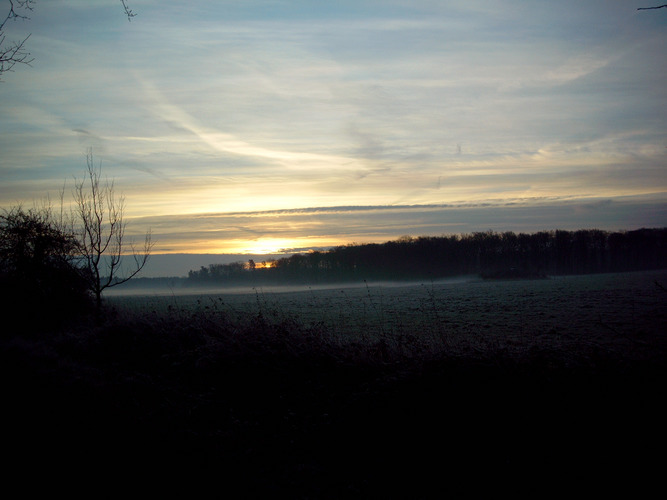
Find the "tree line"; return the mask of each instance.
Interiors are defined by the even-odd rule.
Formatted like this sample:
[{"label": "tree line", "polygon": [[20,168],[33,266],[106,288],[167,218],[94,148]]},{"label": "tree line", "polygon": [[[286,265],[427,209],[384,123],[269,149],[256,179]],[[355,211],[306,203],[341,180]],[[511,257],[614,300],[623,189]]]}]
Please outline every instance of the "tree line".
[{"label": "tree line", "polygon": [[254,261],[225,264],[213,264],[189,272],[187,282],[192,285],[209,284],[219,285],[305,283],[310,284],[370,280],[394,280],[437,279],[460,275],[476,274],[486,278],[535,278],[556,275],[634,271],[666,268],[667,264],[667,228],[644,229],[610,232],[596,229],[571,231],[562,230],[542,231],[530,234],[509,232],[478,232],[467,234],[433,237],[406,237],[380,244],[355,244],[335,247],[327,251],[315,251],[260,263]]}]

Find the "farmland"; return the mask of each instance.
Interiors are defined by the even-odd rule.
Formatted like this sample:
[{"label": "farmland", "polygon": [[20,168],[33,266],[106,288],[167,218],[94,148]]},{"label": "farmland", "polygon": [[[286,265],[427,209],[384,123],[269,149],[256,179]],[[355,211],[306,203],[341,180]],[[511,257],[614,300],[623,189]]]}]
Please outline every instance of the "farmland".
[{"label": "farmland", "polygon": [[276,323],[290,320],[332,342],[372,344],[383,338],[397,356],[457,349],[501,349],[510,354],[546,346],[567,352],[596,345],[628,355],[662,340],[667,319],[665,307],[667,294],[661,287],[667,284],[667,272],[648,272],[561,276],[534,280],[481,280],[474,276],[425,283],[365,283],[311,287],[307,286],[194,290],[182,295],[175,291],[161,294],[152,292],[113,295],[109,302],[123,311],[148,315],[165,313],[175,315],[201,313],[240,321],[261,314],[264,319]]},{"label": "farmland", "polygon": [[103,321],[83,321],[64,330],[2,336],[2,363],[7,426],[6,453],[14,458],[11,473],[44,471],[93,475],[103,481],[135,473],[143,480],[214,481],[233,497],[258,498],[281,495],[291,498],[428,498],[448,493],[470,495],[500,491],[538,495],[548,492],[640,490],[658,482],[664,462],[653,454],[665,446],[662,406],[666,393],[665,337],[667,272],[646,272],[568,276],[534,280],[485,281],[472,277],[425,283],[362,283],[323,287],[213,289],[108,295]]}]

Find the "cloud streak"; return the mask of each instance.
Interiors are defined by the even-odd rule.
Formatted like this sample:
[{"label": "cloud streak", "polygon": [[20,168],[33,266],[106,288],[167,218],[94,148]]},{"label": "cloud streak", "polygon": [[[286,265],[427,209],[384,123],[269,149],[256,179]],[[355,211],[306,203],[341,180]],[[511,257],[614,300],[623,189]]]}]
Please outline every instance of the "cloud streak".
[{"label": "cloud streak", "polygon": [[[377,0],[331,2],[250,0],[241,3],[195,0],[184,10],[180,1],[146,2],[132,24],[103,2],[40,3],[31,22],[34,68],[22,68],[2,83],[7,99],[0,122],[0,206],[32,202],[84,171],[86,148],[90,147],[127,199],[128,217],[138,229],[155,222],[156,250],[212,251],[266,244],[304,247],[470,228],[556,227],[559,218],[572,229],[596,221],[609,227],[664,224],[665,154],[667,125],[664,52],[667,18],[660,13],[637,13],[634,1],[531,3],[508,0],[481,2]],[[597,209],[574,210],[574,200]]]},{"label": "cloud streak", "polygon": [[321,248],[352,243],[385,242],[405,235],[420,236],[467,233],[486,230],[528,232],[544,230],[593,228],[611,230],[618,230],[637,225],[656,228],[667,214],[667,205],[662,202],[665,192],[652,195],[610,198],[553,197],[506,199],[489,199],[481,202],[422,205],[389,205],[314,207],[299,209],[225,213],[215,213],[141,218],[136,221],[137,228],[152,227],[156,237],[171,242],[172,246],[163,250],[176,253],[185,251],[188,247],[197,249],[197,253],[269,253],[290,252],[297,248]]}]

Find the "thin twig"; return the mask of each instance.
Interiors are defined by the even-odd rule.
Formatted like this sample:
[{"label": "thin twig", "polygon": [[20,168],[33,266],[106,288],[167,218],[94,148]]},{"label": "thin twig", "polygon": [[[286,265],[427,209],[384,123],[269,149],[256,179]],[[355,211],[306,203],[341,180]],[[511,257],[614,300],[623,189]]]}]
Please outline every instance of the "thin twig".
[{"label": "thin twig", "polygon": [[123,4],[124,11],[128,19],[128,21],[131,21],[131,18],[136,16],[136,15],[127,5],[125,0],[121,0],[122,6]]},{"label": "thin twig", "polygon": [[663,4],[665,5],[655,6],[656,7],[639,8],[636,10],[652,10],[664,8],[667,8],[667,4]]}]

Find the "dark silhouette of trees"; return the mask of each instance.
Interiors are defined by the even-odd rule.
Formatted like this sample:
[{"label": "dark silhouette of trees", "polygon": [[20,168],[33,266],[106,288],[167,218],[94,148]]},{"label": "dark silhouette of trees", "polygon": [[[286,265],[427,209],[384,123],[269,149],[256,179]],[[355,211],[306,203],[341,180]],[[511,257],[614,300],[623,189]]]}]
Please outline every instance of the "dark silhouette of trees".
[{"label": "dark silhouette of trees", "polygon": [[54,323],[64,320],[88,309],[91,304],[86,281],[80,269],[76,266],[78,245],[74,235],[62,229],[49,208],[25,210],[19,206],[6,211],[0,215],[0,305],[21,321],[21,327],[47,321]]},{"label": "dark silhouette of trees", "polygon": [[[90,305],[90,297],[94,298],[97,311],[101,309],[103,290],[127,282],[140,272],[148,260],[152,246],[150,230],[146,235],[142,252],[136,252],[131,241],[126,241],[123,197],[116,197],[113,183],[101,181],[101,170],[94,167],[92,149],[87,156],[87,176],[75,184],[73,205],[67,210],[61,198],[60,211],[56,216],[50,205],[43,208],[26,210],[19,206],[5,211],[0,217],[0,305],[23,311],[32,302],[37,301],[41,313],[68,311]],[[125,258],[133,259],[133,265],[123,266]]]},{"label": "dark silhouette of trees", "polygon": [[[101,294],[106,289],[127,282],[139,273],[147,263],[152,247],[150,230],[146,235],[142,251],[137,252],[131,242],[126,241],[125,229],[127,224],[124,218],[124,197],[116,197],[113,181],[101,181],[101,167],[95,167],[92,150],[86,156],[87,165],[86,178],[75,183],[74,196],[74,207],[70,215],[69,225],[76,236],[76,247],[80,260],[79,267],[84,270],[83,276],[87,279],[89,287],[95,297],[97,305],[101,307]],[[134,263],[130,269],[124,268],[123,263],[129,245]]]},{"label": "dark silhouette of trees", "polygon": [[275,261],[271,267],[252,267],[241,262],[233,264],[214,264],[189,273],[188,282],[195,284],[205,283],[218,285],[231,284],[268,284],[295,283],[308,284],[346,282],[361,282],[365,280],[426,280],[473,274],[488,278],[537,278],[555,275],[647,270],[667,268],[667,228],[611,232],[594,229],[573,231],[558,230],[537,232],[532,234],[508,232],[498,233],[492,231],[437,237],[406,237],[380,244],[348,245],[336,247],[328,251],[298,254]]}]

